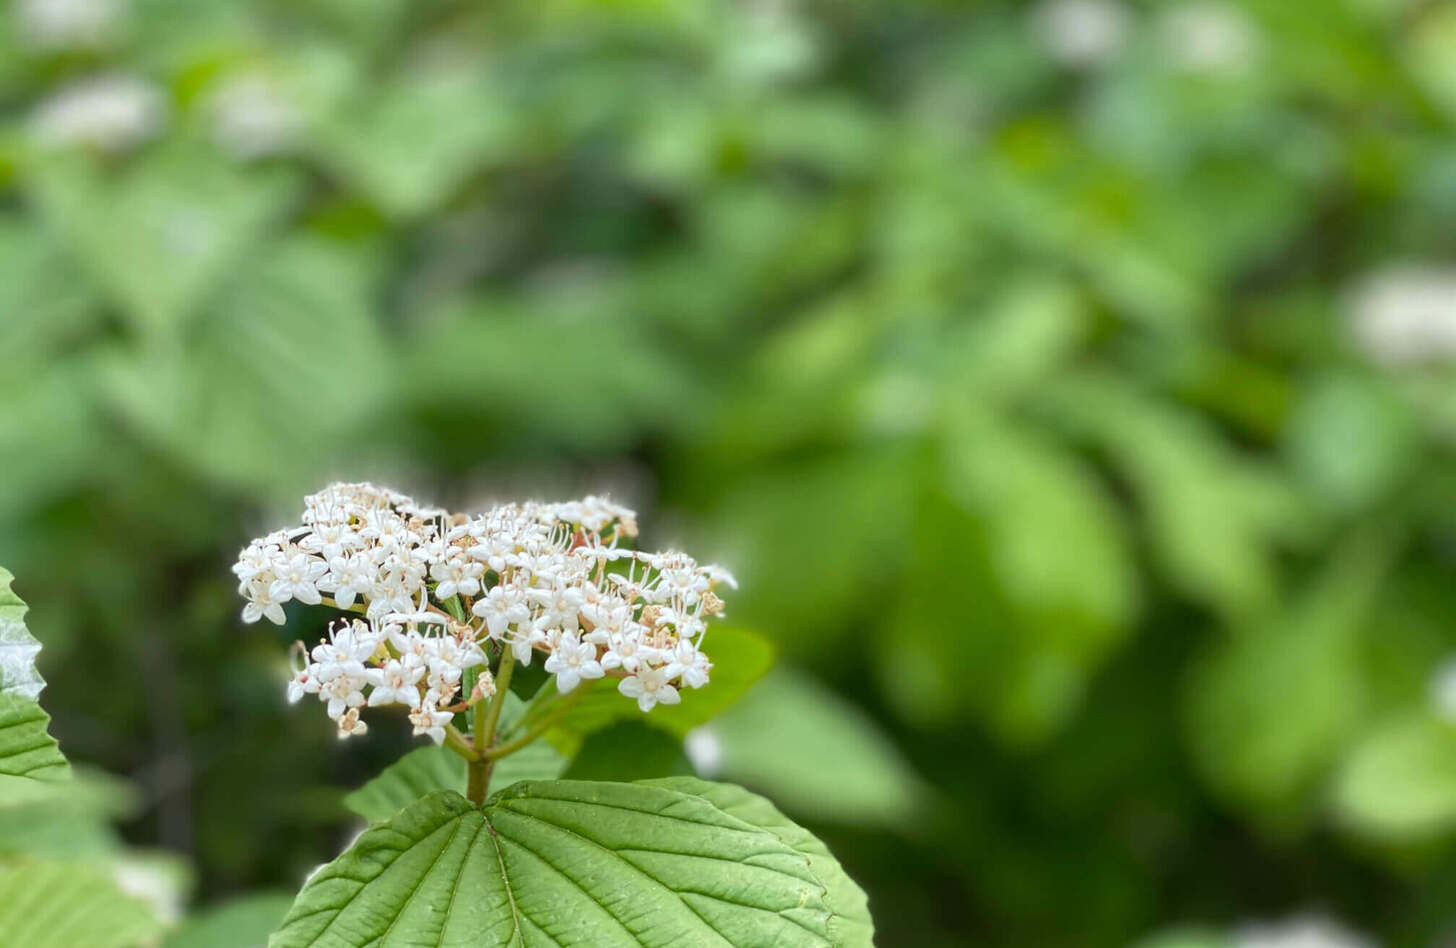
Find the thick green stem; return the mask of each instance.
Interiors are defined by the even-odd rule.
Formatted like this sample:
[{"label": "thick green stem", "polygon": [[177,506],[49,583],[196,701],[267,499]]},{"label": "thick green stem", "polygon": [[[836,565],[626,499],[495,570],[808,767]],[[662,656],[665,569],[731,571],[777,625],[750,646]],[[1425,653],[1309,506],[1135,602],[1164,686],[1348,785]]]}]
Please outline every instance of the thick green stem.
[{"label": "thick green stem", "polygon": [[479,755],[461,732],[452,725],[447,724],[445,730],[445,745],[469,761],[476,761],[480,759]]},{"label": "thick green stem", "polygon": [[515,661],[514,652],[507,645],[503,650],[495,681],[496,691],[488,703],[482,701],[476,703],[473,733],[475,751],[479,758],[468,765],[468,777],[467,798],[478,805],[483,805],[494,760],[486,758],[485,751],[491,746],[509,687]]}]

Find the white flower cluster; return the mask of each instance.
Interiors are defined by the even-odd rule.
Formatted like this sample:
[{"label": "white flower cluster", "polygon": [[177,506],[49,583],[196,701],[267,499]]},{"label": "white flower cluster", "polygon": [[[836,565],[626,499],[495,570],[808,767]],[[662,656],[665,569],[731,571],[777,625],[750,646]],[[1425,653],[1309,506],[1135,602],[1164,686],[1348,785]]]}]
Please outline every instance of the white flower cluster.
[{"label": "white flower cluster", "polygon": [[[618,690],[647,711],[657,704],[677,704],[680,688],[706,685],[712,664],[700,648],[707,618],[721,614],[723,605],[712,589],[732,576],[677,552],[642,554],[620,544],[637,533],[634,512],[596,496],[569,503],[501,505],[482,515],[468,516],[418,506],[408,496],[367,484],[336,484],[306,499],[302,524],[258,538],[243,550],[234,568],[244,600],[243,620],[284,623],[284,603],[327,604],[362,615],[336,624],[329,637],[305,656],[289,687],[290,701],[315,693],[346,736],[367,730],[358,712],[366,706],[404,705],[416,730],[440,743],[452,715],[495,693],[489,656],[509,649],[513,661],[528,665],[539,651],[562,694],[586,680],[618,677]],[[471,693],[460,696],[464,672],[475,669]]]}]

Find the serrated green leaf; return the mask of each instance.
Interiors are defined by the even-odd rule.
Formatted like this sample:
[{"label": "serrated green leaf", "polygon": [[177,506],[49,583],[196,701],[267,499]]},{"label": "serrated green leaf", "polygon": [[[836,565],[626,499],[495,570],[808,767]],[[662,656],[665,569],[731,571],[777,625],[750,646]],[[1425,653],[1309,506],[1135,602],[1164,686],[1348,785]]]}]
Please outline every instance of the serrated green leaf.
[{"label": "serrated green leaf", "polygon": [[775,646],[757,634],[740,628],[715,626],[709,630],[703,646],[713,663],[710,683],[701,688],[681,690],[682,702],[674,706],[657,705],[651,712],[641,712],[636,703],[617,692],[617,679],[606,679],[595,684],[592,689],[549,734],[552,743],[570,756],[575,754],[585,736],[621,720],[643,720],[655,727],[681,737],[739,699],[774,664]]},{"label": "serrated green leaf", "polygon": [[0,864],[0,943],[1,948],[132,948],[154,937],[162,926],[145,902],[121,892],[111,870],[101,864],[38,860]]},{"label": "serrated green leaf", "polygon": [[874,929],[866,894],[849,876],[823,843],[815,836],[783,815],[768,799],[731,784],[707,781],[691,777],[670,777],[642,782],[703,797],[723,811],[771,833],[809,858],[811,869],[825,886],[825,899],[832,915],[830,922],[832,944],[846,948],[872,946]]},{"label": "serrated green leaf", "polygon": [[837,946],[824,885],[802,853],[770,832],[727,813],[700,796],[644,784],[552,781],[518,783],[477,808],[452,791],[432,794],[361,836],[352,848],[308,881],[270,947],[353,948],[359,944],[429,946],[561,945],[610,946]]},{"label": "serrated green leaf", "polygon": [[49,717],[35,701],[13,695],[0,695],[0,806],[43,799],[54,792],[54,783],[70,779],[70,769],[56,742],[47,731]]},{"label": "serrated green leaf", "polygon": [[15,696],[36,701],[45,684],[36,667],[36,660],[42,644],[29,633],[24,620],[28,607],[12,589],[13,574],[0,566],[0,696]]},{"label": "serrated green leaf", "polygon": [[284,892],[247,895],[206,909],[189,919],[169,934],[163,942],[163,948],[261,948],[286,915],[294,897]]}]

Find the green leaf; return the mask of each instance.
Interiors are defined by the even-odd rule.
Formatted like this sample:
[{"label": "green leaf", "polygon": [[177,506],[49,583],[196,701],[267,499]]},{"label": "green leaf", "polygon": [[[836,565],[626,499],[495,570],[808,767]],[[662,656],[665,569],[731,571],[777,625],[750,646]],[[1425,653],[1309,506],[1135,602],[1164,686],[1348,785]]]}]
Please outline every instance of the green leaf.
[{"label": "green leaf", "polygon": [[159,933],[160,922],[145,903],[120,891],[109,868],[95,864],[45,860],[0,864],[0,939],[5,945],[29,948],[133,948]]},{"label": "green leaf", "polygon": [[672,777],[642,782],[703,797],[721,810],[746,822],[772,833],[785,843],[809,858],[811,870],[824,883],[826,903],[832,914],[830,921],[832,944],[846,948],[873,945],[873,924],[866,894],[849,876],[823,843],[815,836],[783,815],[768,799],[731,784],[706,781],[691,777]]},{"label": "green leaf", "polygon": [[284,242],[234,275],[222,300],[200,316],[185,338],[160,342],[139,352],[114,350],[103,374],[108,396],[131,423],[175,457],[225,483],[274,488],[308,483],[322,461],[374,407],[387,385],[379,328],[371,317],[370,279],[365,261],[351,251],[319,239],[302,237]]},{"label": "green leaf", "polygon": [[266,943],[269,936],[278,926],[287,913],[293,900],[291,894],[270,892],[247,895],[209,908],[189,919],[166,937],[162,948],[258,948]]},{"label": "green leaf", "polygon": [[84,161],[50,160],[36,170],[34,193],[43,217],[52,225],[94,280],[146,335],[169,331],[195,313],[241,255],[261,240],[270,224],[285,211],[296,190],[293,177],[276,171],[243,171],[211,159],[211,154],[179,146],[159,152],[110,181]]},{"label": "green leaf", "polygon": [[1317,582],[1280,614],[1218,646],[1195,668],[1189,692],[1187,735],[1198,762],[1218,789],[1275,817],[1286,816],[1302,807],[1320,775],[1337,760],[1364,713],[1365,688],[1359,635],[1393,554],[1391,539],[1359,533],[1342,546]]},{"label": "green leaf", "polygon": [[682,739],[652,726],[645,721],[626,720],[618,722],[588,736],[562,777],[573,780],[629,781],[652,777],[687,776],[694,773],[693,766],[684,752]]},{"label": "green leaf", "polygon": [[1238,948],[1233,939],[1223,934],[1205,929],[1179,928],[1173,930],[1162,932],[1136,943],[1135,948]]},{"label": "green leaf", "polygon": [[423,213],[445,198],[474,168],[505,147],[512,135],[512,118],[480,69],[469,63],[462,68],[445,67],[410,71],[406,77],[371,91],[372,95],[360,97],[322,128],[322,149],[326,160],[391,213],[405,218]]},{"label": "green leaf", "polygon": [[695,759],[707,758],[703,773],[740,782],[763,792],[788,809],[809,818],[865,824],[903,824],[911,818],[923,792],[890,738],[864,712],[807,676],[781,666],[757,683],[740,702],[688,736],[689,747],[700,750]]},{"label": "green leaf", "polygon": [[13,574],[0,566],[0,695],[21,697],[34,701],[46,684],[38,672],[35,663],[42,644],[29,633],[24,620],[28,607],[12,590]]},{"label": "green leaf", "polygon": [[1456,728],[1424,713],[1411,713],[1386,722],[1358,743],[1342,764],[1334,783],[1333,804],[1341,821],[1366,836],[1395,842],[1417,839],[1456,827]]},{"label": "green leaf", "polygon": [[6,806],[45,798],[53,792],[55,783],[71,778],[70,768],[54,740],[47,731],[49,717],[35,701],[13,695],[0,695],[0,805]]},{"label": "green leaf", "polygon": [[1091,373],[1060,378],[1043,393],[1056,420],[1105,449],[1132,484],[1146,519],[1152,547],[1171,580],[1187,595],[1217,607],[1231,620],[1243,620],[1274,606],[1278,581],[1274,563],[1277,542],[1299,533],[1305,512],[1286,480],[1273,468],[1237,451],[1200,417],[1169,407],[1146,396],[1117,378]]},{"label": "green leaf", "polygon": [[729,626],[714,626],[708,631],[704,646],[713,663],[710,682],[702,688],[681,690],[682,702],[675,706],[658,705],[650,712],[641,712],[636,703],[617,692],[617,679],[608,678],[595,684],[592,689],[549,734],[552,743],[569,756],[575,755],[585,736],[621,720],[640,720],[680,737],[738,700],[773,664],[775,657],[774,645],[753,632]]},{"label": "green leaf", "polygon": [[848,943],[836,939],[826,886],[803,853],[774,834],[726,812],[701,796],[645,784],[552,781],[517,783],[478,809],[451,791],[431,795],[361,836],[354,846],[308,881],[270,947],[353,948],[359,944],[429,946],[581,945],[586,946],[834,946]]}]

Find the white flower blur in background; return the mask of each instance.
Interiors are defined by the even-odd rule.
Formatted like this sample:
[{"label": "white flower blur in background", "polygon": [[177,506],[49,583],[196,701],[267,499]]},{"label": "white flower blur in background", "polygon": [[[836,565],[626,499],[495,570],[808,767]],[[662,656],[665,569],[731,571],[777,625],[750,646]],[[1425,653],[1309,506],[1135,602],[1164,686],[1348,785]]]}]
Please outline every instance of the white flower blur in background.
[{"label": "white flower blur in background", "polygon": [[1447,723],[1456,724],[1456,655],[1442,663],[1430,678],[1429,695],[1433,711],[1440,718]]},{"label": "white flower blur in background", "polygon": [[62,89],[38,105],[31,118],[31,129],[38,142],[48,146],[84,146],[110,152],[122,151],[134,147],[154,135],[163,126],[167,112],[165,99],[157,88],[143,79],[128,75],[102,75],[80,80]]},{"label": "white flower blur in background", "polygon": [[295,145],[302,130],[302,118],[275,83],[264,75],[246,74],[229,79],[213,94],[210,104],[214,139],[221,148],[239,159],[251,159],[285,152]]},{"label": "white flower blur in background", "polygon": [[[327,604],[362,616],[336,622],[327,640],[303,653],[287,690],[290,702],[315,694],[344,737],[368,732],[360,709],[389,704],[407,709],[415,733],[442,743],[451,716],[496,693],[485,649],[493,648],[526,666],[540,653],[561,694],[603,677],[617,678],[617,690],[644,710],[680,702],[680,689],[706,686],[712,665],[701,647],[708,619],[722,614],[723,604],[712,590],[733,578],[680,552],[641,553],[619,545],[637,534],[634,512],[597,496],[570,503],[503,505],[475,517],[420,506],[405,495],[369,484],[336,484],[307,498],[301,525],[265,535],[244,548],[234,569],[245,604],[243,620],[285,623],[284,603]],[[464,694],[465,672],[476,669],[474,687]]]},{"label": "white flower blur in background", "polygon": [[1329,918],[1319,915],[1304,915],[1276,922],[1256,922],[1241,927],[1234,933],[1233,948],[1376,948],[1376,943]]},{"label": "white flower blur in background", "polygon": [[1262,47],[1262,39],[1256,26],[1244,11],[1233,5],[1212,0],[1201,0],[1180,5],[1167,10],[1160,19],[1159,32],[1163,49],[1174,66],[1188,72],[1210,75],[1230,75],[1247,71],[1254,63]]},{"label": "white flower blur in background", "polygon": [[723,760],[723,746],[720,738],[710,725],[703,725],[689,731],[685,737],[683,749],[698,776],[707,779],[713,779],[720,774]]},{"label": "white flower blur in background", "polygon": [[1037,41],[1051,59],[1061,65],[1074,68],[1084,68],[1102,64],[1116,58],[1125,48],[1131,25],[1131,16],[1127,8],[1116,0],[1048,0],[1035,8],[1032,14],[1032,28]]},{"label": "white flower blur in background", "polygon": [[121,857],[113,869],[113,880],[122,891],[146,903],[161,921],[167,924],[174,924],[182,919],[184,902],[183,883],[177,872],[171,870],[164,864],[149,859]]},{"label": "white flower blur in background", "polygon": [[118,37],[129,13],[129,4],[124,0],[16,0],[12,8],[17,34],[23,44],[33,49],[46,50],[101,47]]},{"label": "white flower blur in background", "polygon": [[1456,268],[1401,264],[1390,266],[1366,277],[1356,284],[1348,297],[1352,332],[1359,347],[1375,360],[1388,365],[1397,365],[1448,360],[1456,355]]}]

